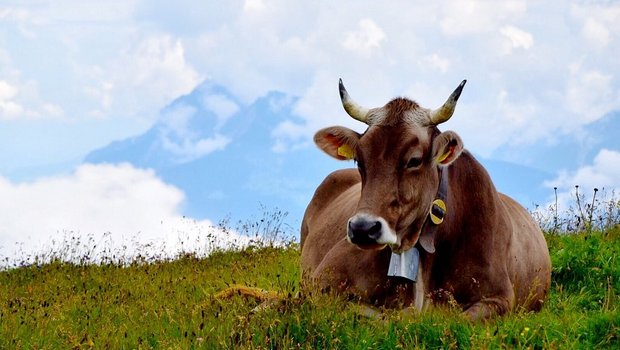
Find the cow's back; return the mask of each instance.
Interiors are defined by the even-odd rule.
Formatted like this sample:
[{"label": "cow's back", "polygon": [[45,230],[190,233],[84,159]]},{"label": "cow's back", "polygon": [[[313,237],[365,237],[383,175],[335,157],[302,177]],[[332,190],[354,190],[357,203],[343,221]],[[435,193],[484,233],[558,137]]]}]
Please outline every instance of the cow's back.
[{"label": "cow's back", "polygon": [[316,190],[313,197],[306,210],[301,227],[301,266],[304,273],[314,270],[322,261],[325,256],[337,243],[345,238],[347,221],[354,211],[359,199],[361,184],[361,179],[357,169],[343,169],[335,171],[326,177]]},{"label": "cow's back", "polygon": [[526,209],[510,197],[500,193],[500,199],[506,211],[506,215],[510,218],[510,224],[512,228],[511,242],[509,250],[509,258],[507,265],[514,288],[517,307],[522,307],[527,310],[539,310],[550,286],[551,263],[547,245],[541,230]]}]

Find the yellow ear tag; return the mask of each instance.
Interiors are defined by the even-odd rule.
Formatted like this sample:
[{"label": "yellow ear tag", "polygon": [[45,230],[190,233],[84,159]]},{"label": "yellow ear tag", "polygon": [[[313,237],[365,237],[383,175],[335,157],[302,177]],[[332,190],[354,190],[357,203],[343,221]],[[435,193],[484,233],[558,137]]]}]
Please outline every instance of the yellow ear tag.
[{"label": "yellow ear tag", "polygon": [[454,151],[454,147],[450,147],[448,151],[443,154],[439,157],[438,156],[437,162],[439,163],[443,163]]},{"label": "yellow ear tag", "polygon": [[438,225],[442,223],[444,219],[446,212],[446,205],[444,201],[440,199],[435,199],[432,204],[430,212],[430,218],[432,222],[436,225]]},{"label": "yellow ear tag", "polygon": [[339,146],[337,150],[337,153],[338,155],[347,159],[353,159],[354,157],[354,152],[352,148],[347,144],[342,144],[344,145]]}]

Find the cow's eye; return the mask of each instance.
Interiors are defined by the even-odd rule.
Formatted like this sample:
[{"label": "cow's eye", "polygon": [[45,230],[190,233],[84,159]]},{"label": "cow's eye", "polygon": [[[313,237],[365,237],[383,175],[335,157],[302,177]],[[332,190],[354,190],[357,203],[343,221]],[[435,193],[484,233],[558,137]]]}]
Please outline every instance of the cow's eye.
[{"label": "cow's eye", "polygon": [[408,162],[406,166],[406,167],[410,169],[419,167],[422,163],[422,158],[420,157],[412,157]]}]

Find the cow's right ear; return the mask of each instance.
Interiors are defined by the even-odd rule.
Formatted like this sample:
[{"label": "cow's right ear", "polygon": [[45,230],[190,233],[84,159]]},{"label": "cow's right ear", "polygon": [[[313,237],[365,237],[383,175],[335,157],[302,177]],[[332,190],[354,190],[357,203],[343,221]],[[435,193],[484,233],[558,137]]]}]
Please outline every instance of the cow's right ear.
[{"label": "cow's right ear", "polygon": [[317,132],[314,137],[314,141],[319,148],[329,155],[339,160],[348,160],[356,158],[356,153],[357,144],[361,135],[352,130],[345,127],[334,126],[322,129]]},{"label": "cow's right ear", "polygon": [[463,144],[458,134],[452,131],[445,131],[436,137],[433,142],[433,158],[437,165],[442,166],[447,166],[449,165],[458,158],[463,150]]}]

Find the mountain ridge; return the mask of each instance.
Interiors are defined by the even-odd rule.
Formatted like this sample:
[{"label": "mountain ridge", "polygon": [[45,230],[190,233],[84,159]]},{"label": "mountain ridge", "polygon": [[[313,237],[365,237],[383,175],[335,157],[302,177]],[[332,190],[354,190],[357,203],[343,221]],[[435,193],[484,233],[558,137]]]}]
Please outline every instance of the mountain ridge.
[{"label": "mountain ridge", "polygon": [[[297,98],[274,90],[246,106],[223,87],[206,80],[190,93],[179,97],[162,109],[158,121],[142,135],[113,142],[107,146],[93,151],[84,158],[85,163],[116,163],[127,162],[139,168],[152,168],[164,181],[181,189],[186,195],[184,215],[200,219],[207,218],[214,220],[226,218],[245,219],[255,216],[261,210],[283,210],[289,212],[289,219],[296,224],[300,223],[305,208],[316,188],[327,174],[339,168],[350,167],[352,163],[335,161],[311,146],[277,153],[273,149],[275,141],[271,133],[282,121],[299,119],[293,111]],[[553,176],[549,173],[533,168],[502,161],[478,158],[489,172],[498,190],[510,195],[527,207],[543,203],[549,195],[541,184]],[[225,140],[221,146],[199,147],[210,142],[215,143]]]}]

